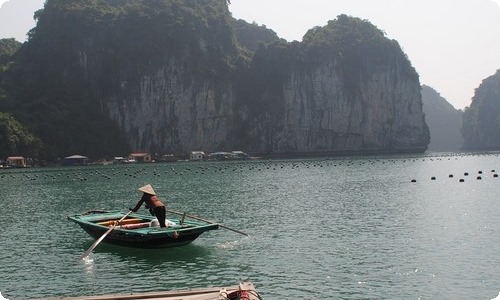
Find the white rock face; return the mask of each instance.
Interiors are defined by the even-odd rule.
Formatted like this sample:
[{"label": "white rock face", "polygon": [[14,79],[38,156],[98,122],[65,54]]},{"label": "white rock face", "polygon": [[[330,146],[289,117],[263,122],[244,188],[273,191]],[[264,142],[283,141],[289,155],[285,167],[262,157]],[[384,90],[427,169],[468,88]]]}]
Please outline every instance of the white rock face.
[{"label": "white rock face", "polygon": [[227,85],[223,91],[210,80],[198,80],[191,78],[186,82],[186,75],[183,70],[172,64],[168,66],[161,67],[153,74],[147,74],[141,77],[138,94],[132,97],[123,99],[116,98],[108,102],[108,109],[112,118],[117,121],[125,132],[133,149],[163,153],[187,153],[192,150],[201,150],[212,149],[226,146],[230,120],[232,116],[233,99],[231,87]]},{"label": "white rock face", "polygon": [[[261,141],[264,146],[260,151],[271,148],[273,152],[300,153],[358,151],[424,151],[428,143],[428,129],[425,123],[418,80],[407,77],[398,64],[391,68],[376,65],[366,74],[368,78],[359,78],[354,92],[350,92],[335,61],[328,61],[311,72],[296,72],[291,74],[283,89],[285,108],[283,120],[276,120],[272,115],[267,122],[261,122],[262,126],[257,132],[263,132]],[[274,140],[271,146],[269,140]],[[268,126],[271,122],[275,126]]]},{"label": "white rock face", "polygon": [[[253,140],[244,151],[260,153],[310,153],[356,151],[396,152],[401,151],[424,151],[430,140],[423,113],[419,82],[404,72],[404,66],[394,62],[390,65],[376,64],[368,66],[365,74],[360,75],[355,83],[347,83],[335,60],[330,60],[310,71],[292,71],[282,89],[281,101],[284,108],[278,115],[268,114],[261,116],[245,134]],[[232,83],[228,82],[222,84],[208,78],[197,79],[172,60],[167,65],[158,67],[153,73],[141,75],[136,93],[126,82],[122,83],[122,98],[116,97],[106,101],[110,115],[126,133],[133,149],[161,153],[187,153],[193,150],[213,151],[234,149],[234,145],[246,144],[231,132],[240,120],[236,120],[236,115],[252,118],[249,112],[238,111]]]}]

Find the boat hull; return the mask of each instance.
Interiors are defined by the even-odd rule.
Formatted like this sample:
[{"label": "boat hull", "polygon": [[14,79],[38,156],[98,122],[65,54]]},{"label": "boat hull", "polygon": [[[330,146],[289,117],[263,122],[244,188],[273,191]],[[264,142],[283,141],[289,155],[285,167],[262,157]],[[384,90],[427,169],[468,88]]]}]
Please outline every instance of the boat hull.
[{"label": "boat hull", "polygon": [[167,300],[221,300],[219,299],[236,300],[240,299],[257,300],[262,299],[251,282],[243,282],[236,286],[200,289],[193,289],[170,291],[151,292],[132,294],[123,294],[101,295],[75,297],[53,298],[39,299],[42,300],[142,300],[146,299]]},{"label": "boat hull", "polygon": [[[189,244],[198,238],[202,233],[220,228],[218,224],[188,220],[182,222],[178,219],[171,219],[174,224],[165,228],[155,227],[150,227],[150,223],[155,219],[153,216],[148,216],[132,213],[110,232],[103,241],[109,243],[124,246],[138,248],[166,248],[183,246]],[[71,220],[76,223],[91,236],[96,239],[100,238],[109,228],[125,214],[120,212],[94,211],[67,217]]]}]

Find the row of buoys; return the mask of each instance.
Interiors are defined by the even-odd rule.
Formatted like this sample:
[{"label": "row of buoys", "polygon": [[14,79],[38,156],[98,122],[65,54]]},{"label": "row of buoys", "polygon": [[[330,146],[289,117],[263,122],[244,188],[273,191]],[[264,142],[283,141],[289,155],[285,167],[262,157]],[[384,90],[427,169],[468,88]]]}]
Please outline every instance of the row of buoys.
[{"label": "row of buoys", "polygon": [[[288,163],[265,161],[249,164],[240,163],[232,164],[214,164],[208,165],[204,164],[196,165],[181,165],[169,166],[171,171],[166,169],[161,172],[161,165],[153,169],[143,167],[138,169],[128,168],[122,169],[119,173],[120,168],[103,169],[99,170],[91,169],[67,172],[66,170],[59,170],[59,174],[49,169],[46,175],[43,168],[19,170],[16,172],[11,172],[0,175],[0,179],[7,178],[18,178],[19,175],[29,178],[31,174],[35,174],[33,180],[38,177],[43,178],[56,179],[60,177],[64,177],[71,179],[86,180],[91,177],[101,176],[106,179],[111,179],[116,176],[124,176],[136,178],[140,175],[147,175],[149,170],[155,176],[161,176],[162,173],[167,174],[183,175],[186,173],[205,174],[209,172],[217,173],[234,172],[244,172],[247,170],[258,170],[256,171],[270,170],[287,169],[285,168],[297,169],[304,165],[307,168],[314,167],[321,168],[324,166],[341,166],[343,162],[334,163],[331,161],[298,162],[294,162],[290,165]],[[352,165],[352,161],[348,161],[347,165]]]},{"label": "row of buoys", "polygon": [[[106,180],[110,180],[119,176],[124,176],[134,178],[140,178],[146,175],[151,175],[159,177],[165,174],[174,175],[197,174],[206,174],[254,171],[300,169],[300,168],[347,167],[358,165],[375,164],[411,163],[417,161],[438,161],[452,158],[457,159],[468,154],[456,154],[448,156],[445,154],[438,155],[433,155],[409,157],[402,158],[378,157],[342,158],[343,157],[333,158],[316,159],[306,160],[270,160],[231,162],[174,163],[173,164],[167,163],[163,164],[115,166],[111,168],[91,167],[84,167],[80,170],[70,169],[44,170],[44,168],[29,169],[12,172],[9,171],[0,175],[0,180],[7,177],[19,178],[19,175],[29,180],[35,180],[42,178],[56,180],[62,176],[74,181],[79,180],[83,181],[98,177]],[[477,173],[482,175],[482,170]],[[469,154],[477,156],[481,154]],[[450,174],[450,178],[453,178],[453,174]],[[468,176],[468,172],[463,175]]]},{"label": "row of buoys", "polygon": [[[482,171],[478,171],[478,175],[479,174],[476,178],[478,180],[482,180],[483,177],[480,175],[484,173]],[[494,169],[490,171],[493,173],[494,173],[493,176],[494,178],[498,178],[499,174],[494,172],[496,171]],[[454,178],[454,175],[449,173],[448,178]],[[431,176],[431,180],[436,180],[436,176]],[[459,182],[465,182],[465,179],[461,178],[460,180],[459,178]],[[469,176],[469,174],[468,172],[464,172],[464,176]],[[416,179],[412,179],[411,182],[417,182],[417,180]]]}]

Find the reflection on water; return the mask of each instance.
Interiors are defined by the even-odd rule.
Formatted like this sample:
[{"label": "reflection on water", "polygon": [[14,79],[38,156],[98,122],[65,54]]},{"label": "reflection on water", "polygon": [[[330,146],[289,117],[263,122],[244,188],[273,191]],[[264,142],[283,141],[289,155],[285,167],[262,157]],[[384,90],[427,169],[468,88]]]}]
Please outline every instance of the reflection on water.
[{"label": "reflection on water", "polygon": [[[368,157],[342,157],[325,159],[157,164],[126,166],[91,166],[79,168],[4,170],[0,171],[0,229],[0,291],[10,299],[21,299],[137,292],[233,285],[242,280],[251,280],[265,299],[490,299],[499,293],[500,203],[498,196],[500,161],[497,153],[477,155],[450,154]],[[67,216],[93,209],[126,210],[140,199],[137,188],[150,182],[169,208],[214,220],[247,233],[249,238],[225,229],[204,233],[191,244],[183,247],[162,249],[138,249],[100,243],[86,261],[79,258],[94,242],[79,226],[69,221]]]},{"label": "reflection on water", "polygon": [[131,260],[139,264],[152,265],[158,265],[164,263],[186,262],[185,263],[193,262],[200,258],[207,257],[213,252],[210,247],[204,247],[193,244],[190,244],[182,247],[159,249],[147,249],[131,248],[104,243],[95,248],[92,255],[97,259],[110,256],[116,257],[119,261],[126,262]]},{"label": "reflection on water", "polygon": [[203,247],[190,244],[182,247],[162,249],[147,249],[129,248],[105,243],[101,243],[90,255],[82,260],[85,273],[93,273],[97,264],[104,260],[112,258],[116,264],[127,263],[131,261],[136,265],[142,269],[155,268],[161,269],[163,265],[180,264],[195,264],[211,254],[210,248]]}]

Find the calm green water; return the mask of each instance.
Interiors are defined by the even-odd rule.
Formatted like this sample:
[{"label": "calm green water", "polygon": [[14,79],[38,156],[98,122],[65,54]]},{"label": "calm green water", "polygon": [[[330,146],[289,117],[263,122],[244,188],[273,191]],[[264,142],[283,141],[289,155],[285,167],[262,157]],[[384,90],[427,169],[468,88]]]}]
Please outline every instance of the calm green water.
[{"label": "calm green water", "polygon": [[[232,285],[244,280],[253,282],[264,299],[494,299],[500,291],[500,178],[494,176],[500,169],[500,156],[496,153],[477,155],[438,154],[407,157],[403,156],[233,162],[215,162],[109,166],[16,170],[1,170],[0,175],[0,240],[0,292],[9,300],[70,296],[139,292]],[[138,250],[102,244],[95,249],[88,262],[78,258],[94,242],[81,228],[66,219],[70,215],[92,209],[126,210],[138,201],[140,194],[136,188],[150,182],[171,209],[206,217],[251,234],[250,239],[226,229],[204,233],[191,245],[175,249]]]}]

